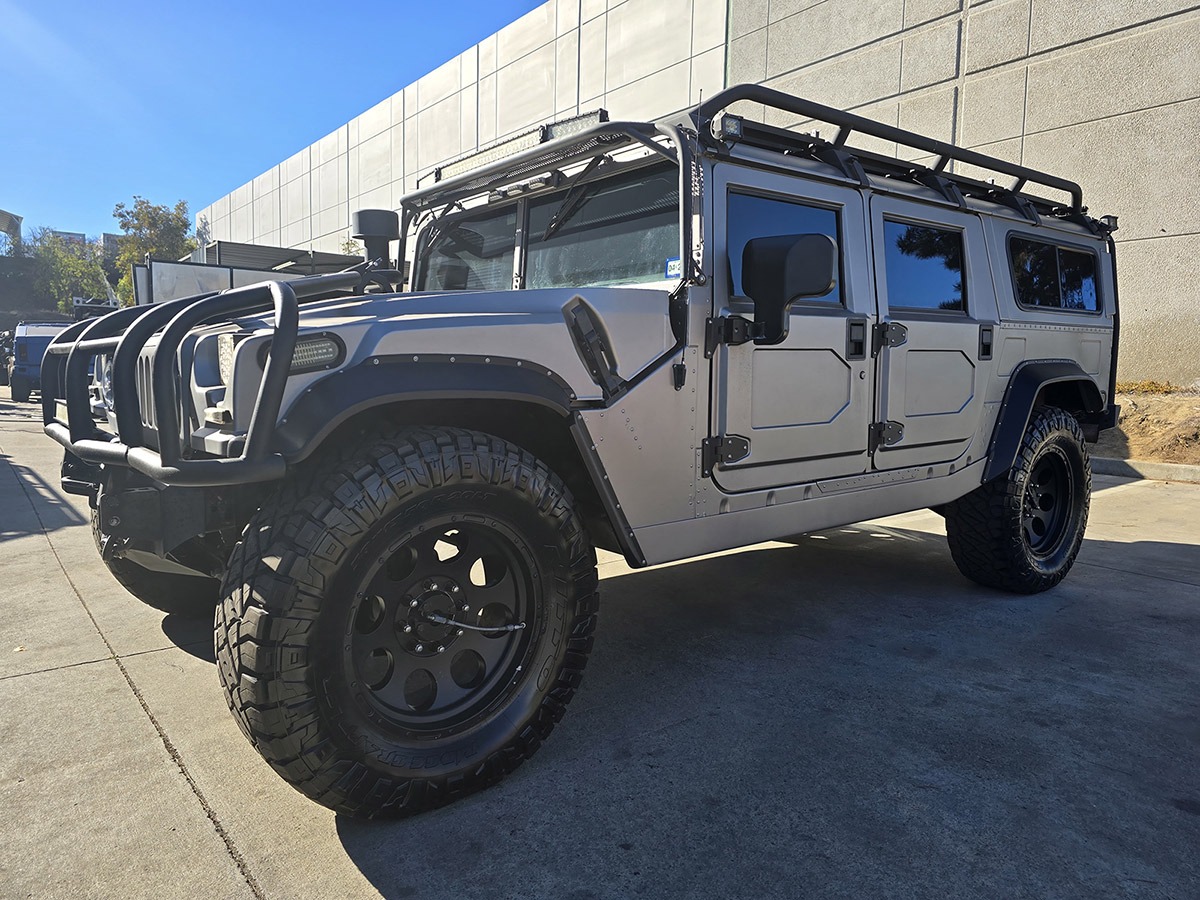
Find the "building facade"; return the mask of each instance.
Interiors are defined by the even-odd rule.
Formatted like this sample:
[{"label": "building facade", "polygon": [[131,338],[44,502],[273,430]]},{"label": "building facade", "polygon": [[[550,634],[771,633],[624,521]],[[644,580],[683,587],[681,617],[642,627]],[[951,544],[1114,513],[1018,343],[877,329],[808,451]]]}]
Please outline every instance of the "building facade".
[{"label": "building facade", "polygon": [[[1191,190],[1200,158],[1200,4],[1169,0],[551,0],[198,213],[197,226],[203,237],[337,252],[346,237],[353,209],[398,207],[400,197],[434,167],[540,123],[604,107],[614,119],[656,119],[681,111],[728,85],[753,81],[1079,181],[1092,214],[1119,214],[1117,238],[1122,311],[1121,379],[1155,379],[1200,386],[1200,293],[1191,270],[1200,254],[1200,209]],[[895,153],[895,146],[873,144],[867,148]],[[771,115],[772,124],[798,124]]]}]

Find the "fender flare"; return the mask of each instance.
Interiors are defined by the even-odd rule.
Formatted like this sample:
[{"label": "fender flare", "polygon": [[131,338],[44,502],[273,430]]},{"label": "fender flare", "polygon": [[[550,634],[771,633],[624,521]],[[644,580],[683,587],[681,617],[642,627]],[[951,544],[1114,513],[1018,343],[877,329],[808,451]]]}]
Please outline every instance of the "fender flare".
[{"label": "fender flare", "polygon": [[1101,393],[1094,380],[1073,360],[1039,360],[1023,362],[1011,375],[993,432],[982,482],[987,483],[1006,474],[1013,466],[1039,394],[1048,385],[1070,383],[1077,385],[1081,408],[1089,414],[1099,413],[1105,408]]},{"label": "fender flare", "polygon": [[402,401],[476,399],[511,400],[539,405],[561,414],[612,526],[616,541],[632,568],[646,565],[645,557],[622,510],[578,408],[582,405],[567,382],[554,372],[530,361],[507,358],[419,354],[412,356],[373,357],[356,366],[340,370],[313,385],[293,403],[276,429],[273,446],[291,465],[305,459],[342,423],[365,410]]},{"label": "fender flare", "polygon": [[575,396],[569,385],[556,373],[528,361],[505,358],[420,354],[412,356],[379,356],[338,371],[309,387],[286,411],[275,432],[274,447],[291,465],[306,458],[343,422],[367,409],[403,401],[471,399],[516,400],[547,407],[570,421]]}]

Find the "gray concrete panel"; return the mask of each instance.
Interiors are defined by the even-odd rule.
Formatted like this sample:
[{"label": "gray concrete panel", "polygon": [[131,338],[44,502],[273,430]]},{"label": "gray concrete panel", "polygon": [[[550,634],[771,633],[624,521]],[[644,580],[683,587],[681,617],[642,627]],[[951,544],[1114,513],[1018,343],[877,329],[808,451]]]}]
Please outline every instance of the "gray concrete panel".
[{"label": "gray concrete panel", "polygon": [[[550,119],[555,111],[555,89],[554,82],[555,48],[553,44],[547,44],[498,71],[496,78],[497,99],[496,116],[497,137],[524,130],[537,123]],[[429,164],[423,147],[421,158],[422,167]]]},{"label": "gray concrete panel", "polygon": [[[907,29],[938,18],[959,13],[962,7],[962,0],[905,0],[904,9],[904,27]],[[981,0],[975,0],[972,6],[978,6]]]},{"label": "gray concrete panel", "polygon": [[959,73],[960,24],[956,19],[945,23],[922,29],[906,37],[903,42],[903,67],[900,87],[902,92],[906,92],[954,79]]},{"label": "gray concrete panel", "polygon": [[733,40],[765,27],[768,21],[768,0],[732,0],[730,4],[729,21],[729,37]]},{"label": "gray concrete panel", "polygon": [[1025,91],[1026,69],[1019,67],[965,78],[962,90],[961,118],[958,139],[964,146],[974,146],[1020,136],[1023,131],[1025,108]]},{"label": "gray concrete panel", "polygon": [[1195,6],[1194,0],[1138,0],[1132,3],[1127,0],[1033,0],[1030,50],[1035,53],[1077,42],[1094,36],[1116,31],[1144,22],[1149,22]]},{"label": "gray concrete panel", "polygon": [[768,31],[768,73],[773,74],[784,73],[871,43],[899,32],[902,24],[903,0],[879,0],[865,4],[852,0],[829,0],[774,23]]},{"label": "gray concrete panel", "polygon": [[1165,234],[1200,234],[1200,209],[1189,192],[1180,188],[1194,175],[1195,135],[1200,134],[1200,99],[1188,101],[1026,136],[1024,146],[1024,163],[1049,171],[1069,173],[1084,186],[1084,196],[1094,214],[1119,213],[1121,240],[1159,236]]},{"label": "gray concrete panel", "polygon": [[689,58],[691,45],[692,0],[659,0],[651,4],[643,2],[626,2],[610,10],[607,17],[607,60],[605,89],[610,92]]},{"label": "gray concrete panel", "polygon": [[1026,130],[1032,132],[1088,121],[1172,102],[1180,99],[1200,97],[1200,15],[1189,15],[1152,29],[1089,44],[1076,50],[1051,56],[1030,64]]},{"label": "gray concrete panel", "polygon": [[497,33],[497,66],[502,67],[544,46],[556,37],[556,3],[552,0],[532,10]]},{"label": "gray concrete panel", "polygon": [[761,29],[730,41],[728,57],[728,79],[730,84],[747,83],[759,83],[766,80],[766,63],[767,33],[766,29]]},{"label": "gray concrete panel", "polygon": [[1200,234],[1120,241],[1117,248],[1118,273],[1121,296],[1121,341],[1118,374],[1122,380],[1155,379],[1200,388],[1200,374],[1195,365],[1200,356],[1200,307],[1195,296],[1196,260],[1200,258]]},{"label": "gray concrete panel", "polygon": [[1022,58],[1028,54],[1030,0],[994,0],[994,2],[970,13],[967,20],[965,60],[965,71],[970,73]]}]

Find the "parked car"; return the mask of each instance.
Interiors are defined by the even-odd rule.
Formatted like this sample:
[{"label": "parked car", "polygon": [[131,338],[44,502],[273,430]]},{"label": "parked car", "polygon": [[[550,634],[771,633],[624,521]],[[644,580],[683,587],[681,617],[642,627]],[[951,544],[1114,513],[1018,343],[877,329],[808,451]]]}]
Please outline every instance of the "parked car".
[{"label": "parked car", "polygon": [[32,392],[41,390],[41,368],[43,357],[52,340],[71,323],[49,322],[22,322],[17,324],[13,334],[11,355],[8,372],[8,379],[12,400],[19,402],[28,401]]}]

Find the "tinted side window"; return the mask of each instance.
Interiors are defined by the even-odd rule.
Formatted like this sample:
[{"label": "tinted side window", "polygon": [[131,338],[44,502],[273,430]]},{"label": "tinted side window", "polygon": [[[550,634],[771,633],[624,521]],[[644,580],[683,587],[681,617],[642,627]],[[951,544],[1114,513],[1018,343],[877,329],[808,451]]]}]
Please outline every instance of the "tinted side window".
[{"label": "tinted side window", "polygon": [[1017,300],[1023,306],[1094,312],[1100,308],[1095,276],[1095,257],[1091,253],[1063,248],[1037,241],[1013,237],[1009,243],[1010,264],[1012,268]]},{"label": "tinted side window", "polygon": [[[838,215],[834,210],[781,200],[731,192],[728,203],[727,241],[731,282],[730,291],[732,295],[745,296],[742,284],[742,258],[746,243],[753,238],[797,234],[822,233],[835,241],[841,254]],[[805,299],[838,304],[843,302],[840,276],[833,290],[821,297]]]},{"label": "tinted side window", "polygon": [[966,308],[963,272],[963,234],[958,231],[884,220],[885,267],[889,308],[928,309],[965,312]]}]

